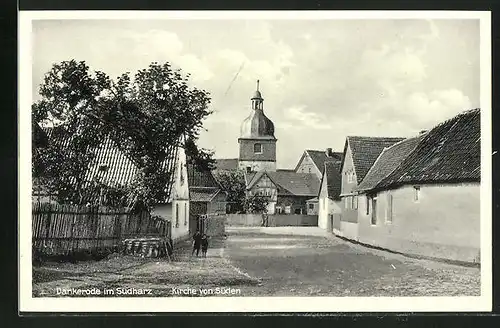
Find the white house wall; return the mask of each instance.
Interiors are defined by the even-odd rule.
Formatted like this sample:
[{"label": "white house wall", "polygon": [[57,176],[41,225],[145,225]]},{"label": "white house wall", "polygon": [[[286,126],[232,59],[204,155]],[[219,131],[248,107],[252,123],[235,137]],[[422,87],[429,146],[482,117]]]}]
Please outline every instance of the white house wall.
[{"label": "white house wall", "polygon": [[320,180],[321,178],[322,172],[317,168],[310,156],[306,153],[305,154],[300,162],[297,167],[296,172],[299,173],[313,173],[317,175]]},{"label": "white house wall", "polygon": [[[479,184],[450,184],[446,185],[420,185],[419,199],[415,202],[415,190],[413,186],[406,186],[395,190],[380,192],[377,196],[377,225],[371,225],[371,213],[366,216],[366,196],[359,196],[359,212],[358,210],[359,241],[368,244],[406,253],[471,262],[478,258],[480,246],[480,189]],[[388,195],[392,195],[392,222],[387,221],[388,209]]]},{"label": "white house wall", "polygon": [[172,207],[172,240],[177,240],[187,238],[189,235],[189,189],[185,149],[181,147],[178,149],[177,162],[175,173],[175,180],[173,190],[174,197]]}]

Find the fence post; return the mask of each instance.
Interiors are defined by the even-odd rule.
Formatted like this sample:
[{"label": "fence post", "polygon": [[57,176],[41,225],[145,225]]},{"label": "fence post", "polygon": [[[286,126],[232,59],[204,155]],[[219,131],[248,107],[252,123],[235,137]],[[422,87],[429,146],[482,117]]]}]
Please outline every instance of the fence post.
[{"label": "fence post", "polygon": [[45,242],[47,242],[49,238],[50,227],[52,216],[52,211],[51,213],[52,208],[49,206],[47,206],[48,211],[46,227]]}]

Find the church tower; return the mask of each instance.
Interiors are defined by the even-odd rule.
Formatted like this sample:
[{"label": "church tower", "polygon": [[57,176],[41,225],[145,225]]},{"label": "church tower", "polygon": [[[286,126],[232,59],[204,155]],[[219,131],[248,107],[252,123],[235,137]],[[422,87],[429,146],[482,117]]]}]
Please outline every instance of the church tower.
[{"label": "church tower", "polygon": [[252,110],[249,116],[242,122],[240,138],[238,139],[239,145],[239,153],[238,168],[247,171],[276,171],[276,144],[277,140],[274,135],[274,123],[264,114],[263,107],[263,99],[259,89],[259,81],[257,81],[257,88],[251,100],[252,106]]}]

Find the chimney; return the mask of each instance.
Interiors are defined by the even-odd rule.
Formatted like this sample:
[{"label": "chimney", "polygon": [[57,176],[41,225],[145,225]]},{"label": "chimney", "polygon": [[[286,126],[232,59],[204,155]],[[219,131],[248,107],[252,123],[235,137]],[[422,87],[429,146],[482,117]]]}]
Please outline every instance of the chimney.
[{"label": "chimney", "polygon": [[327,157],[332,157],[332,148],[327,148],[325,153]]}]

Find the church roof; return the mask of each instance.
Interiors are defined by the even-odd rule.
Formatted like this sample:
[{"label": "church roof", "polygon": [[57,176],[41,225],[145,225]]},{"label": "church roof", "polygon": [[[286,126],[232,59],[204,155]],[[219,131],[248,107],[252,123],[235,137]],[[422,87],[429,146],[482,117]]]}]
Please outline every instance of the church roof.
[{"label": "church roof", "polygon": [[275,131],[274,124],[264,113],[262,109],[252,109],[252,111],[248,117],[242,122],[240,133],[240,138],[257,139],[275,139],[274,132]]},{"label": "church roof", "polygon": [[270,139],[275,140],[274,131],[274,123],[264,114],[262,106],[262,101],[263,101],[261,93],[259,90],[259,81],[257,81],[257,88],[252,97],[252,101],[257,103],[259,105],[257,107],[253,107],[252,111],[248,117],[241,123],[240,137],[244,139]]},{"label": "church roof", "polygon": [[260,91],[258,90],[257,89],[254,93],[253,97],[251,98],[254,99],[262,99],[262,96]]}]

